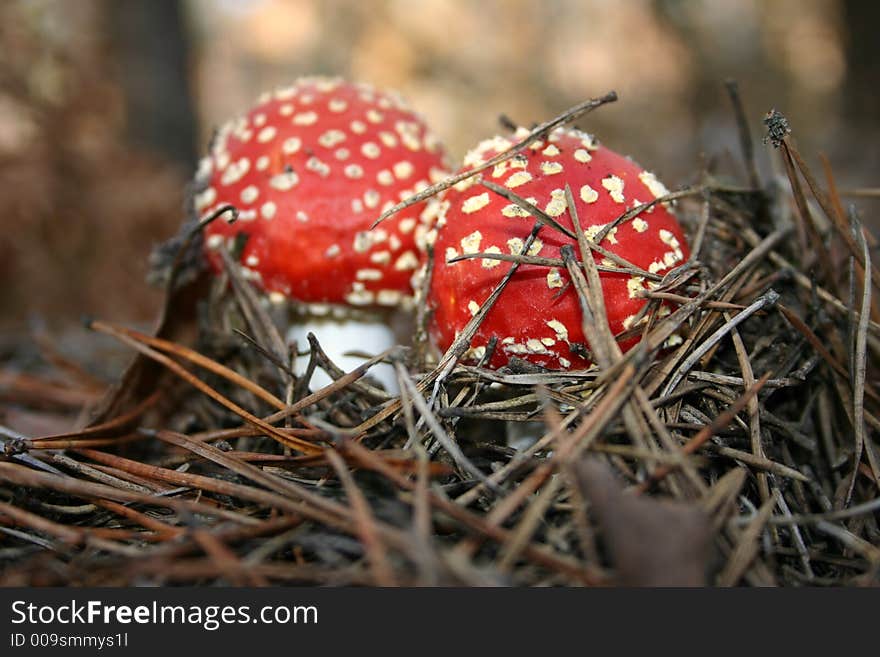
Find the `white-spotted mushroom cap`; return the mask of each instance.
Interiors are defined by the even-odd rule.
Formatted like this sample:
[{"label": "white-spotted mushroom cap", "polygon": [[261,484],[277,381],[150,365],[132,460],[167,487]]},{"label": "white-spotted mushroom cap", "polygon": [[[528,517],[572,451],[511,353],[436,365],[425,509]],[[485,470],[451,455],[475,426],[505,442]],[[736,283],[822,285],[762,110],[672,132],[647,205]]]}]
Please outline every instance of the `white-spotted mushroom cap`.
[{"label": "white-spotted mushroom cap", "polygon": [[[432,312],[430,334],[439,348],[446,349],[508,271],[512,263],[486,257],[447,262],[457,256],[478,253],[520,254],[536,220],[524,209],[477,183],[485,179],[504,187],[548,214],[573,233],[574,227],[564,194],[566,183],[571,188],[579,219],[587,237],[593,240],[605,226],[629,210],[667,193],[656,177],[628,159],[597,143],[593,137],[574,129],[556,129],[546,141],[532,144],[509,160],[447,191],[437,224],[434,264],[427,302]],[[577,369],[589,367],[577,294],[564,267],[522,264],[482,322],[466,355],[470,361],[481,359],[492,336],[498,340],[489,365],[498,369],[515,357],[551,369]],[[658,278],[690,257],[686,241],[676,218],[664,204],[657,204],[606,232],[600,246]],[[595,252],[610,327],[615,336],[624,333],[642,319],[638,315],[647,302],[641,293],[657,283],[649,277],[605,271],[618,265]],[[527,255],[559,259],[561,247],[570,243],[579,254],[575,240],[549,226],[542,226]],[[483,142],[465,157],[464,168],[473,168],[514,144],[509,139],[498,137]],[[633,330],[619,344],[624,351],[639,340]]]},{"label": "white-spotted mushroom cap", "polygon": [[424,203],[408,208],[369,231],[370,226],[382,211],[444,176],[444,151],[423,122],[395,93],[330,78],[302,78],[290,87],[264,95],[247,114],[221,127],[197,176],[201,189],[194,202],[201,218],[227,203],[239,208],[239,220],[232,225],[216,220],[205,229],[206,254],[215,271],[223,267],[217,249],[229,248],[241,232],[248,236],[240,256],[245,275],[273,298],[289,298],[305,304],[343,304],[366,307],[395,306],[411,296],[410,278],[424,257],[417,246],[434,221]]}]

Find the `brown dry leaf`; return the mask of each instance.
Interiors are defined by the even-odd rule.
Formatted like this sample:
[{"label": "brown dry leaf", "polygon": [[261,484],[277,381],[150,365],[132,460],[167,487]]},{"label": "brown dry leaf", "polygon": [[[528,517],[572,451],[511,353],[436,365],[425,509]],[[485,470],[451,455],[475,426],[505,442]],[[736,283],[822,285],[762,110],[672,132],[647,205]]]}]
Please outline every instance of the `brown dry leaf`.
[{"label": "brown dry leaf", "polygon": [[712,532],[709,518],[703,511],[693,505],[647,497],[639,497],[626,493],[609,468],[597,459],[585,459],[573,467],[576,482],[597,519],[616,571],[617,584],[628,586],[703,586],[707,584],[707,572]]},{"label": "brown dry leaf", "polygon": [[[90,421],[89,426],[109,421],[134,407],[160,387],[160,382],[173,376],[164,367],[141,354],[137,354],[122,377],[120,382],[111,388]],[[199,276],[168,292],[154,335],[163,339],[184,344],[194,344],[198,329],[196,318],[197,301],[205,297],[210,278],[205,271]]]}]

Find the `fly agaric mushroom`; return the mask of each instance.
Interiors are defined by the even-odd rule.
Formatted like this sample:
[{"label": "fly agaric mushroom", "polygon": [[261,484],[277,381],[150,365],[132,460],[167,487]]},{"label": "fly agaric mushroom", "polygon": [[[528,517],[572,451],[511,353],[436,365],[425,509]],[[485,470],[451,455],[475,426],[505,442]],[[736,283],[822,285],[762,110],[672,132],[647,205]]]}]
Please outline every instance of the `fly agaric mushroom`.
[{"label": "fly agaric mushroom", "polygon": [[[577,130],[558,128],[543,142],[537,141],[504,162],[447,190],[438,220],[434,264],[427,302],[432,314],[430,328],[432,340],[445,351],[511,267],[510,263],[490,258],[492,254],[521,255],[535,220],[524,208],[479,184],[482,179],[494,182],[537,207],[573,234],[574,226],[566,201],[565,186],[570,186],[577,216],[586,236],[593,241],[605,227],[627,211],[668,193],[655,176],[622,156],[598,144],[593,137]],[[540,264],[521,264],[477,329],[463,358],[473,361],[483,358],[490,338],[498,338],[488,366],[498,369],[515,357],[549,369],[581,369],[590,365],[578,298],[565,267],[550,267]],[[668,271],[684,262],[690,255],[680,225],[670,210],[658,203],[607,231],[599,245],[648,275],[609,271],[620,264],[595,253],[610,330],[617,336],[645,320],[638,315],[648,301],[641,295]],[[576,240],[550,226],[543,226],[526,254],[559,260],[561,248],[568,243],[577,248]],[[465,157],[464,168],[473,168],[514,145],[509,139],[498,137],[481,143]],[[639,341],[636,334],[619,342],[624,351]],[[490,256],[450,261],[460,256],[480,253]],[[669,313],[669,307],[660,307],[660,314]],[[520,128],[517,138],[528,134]]]},{"label": "fly agaric mushroom", "polygon": [[[223,269],[219,249],[231,248],[243,232],[247,239],[240,253],[243,274],[278,304],[291,300],[302,316],[287,336],[302,343],[309,329],[322,338],[322,326],[333,329],[332,341],[344,351],[353,348],[379,352],[395,342],[387,321],[388,309],[406,306],[412,299],[411,276],[421,263],[424,249],[419,247],[434,218],[425,203],[413,206],[372,231],[369,227],[380,212],[444,176],[444,151],[421,119],[394,93],[336,79],[312,77],[299,79],[292,86],[262,96],[247,114],[221,127],[197,176],[196,210],[202,217],[229,203],[239,210],[237,223],[214,222],[205,228],[206,255],[215,272]],[[357,314],[356,334],[339,335],[339,328]],[[336,354],[328,337],[324,349],[343,366],[352,365]]]}]

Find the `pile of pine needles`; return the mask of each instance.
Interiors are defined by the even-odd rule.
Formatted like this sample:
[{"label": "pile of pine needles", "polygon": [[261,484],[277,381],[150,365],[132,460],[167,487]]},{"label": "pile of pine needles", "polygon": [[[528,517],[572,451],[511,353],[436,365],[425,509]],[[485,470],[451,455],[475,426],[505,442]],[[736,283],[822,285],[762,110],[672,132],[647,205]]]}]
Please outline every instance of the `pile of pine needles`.
[{"label": "pile of pine needles", "polygon": [[[376,356],[352,372],[343,372],[311,338],[308,369],[299,377],[291,370],[292,354],[267,306],[229,258],[225,278],[213,281],[200,267],[198,225],[173,245],[165,313],[153,336],[100,320],[88,325],[136,350],[138,356],[119,383],[94,407],[84,429],[35,437],[0,426],[0,584],[11,585],[540,585],[862,585],[880,582],[880,449],[880,398],[870,374],[880,353],[880,310],[872,293],[880,275],[871,258],[876,245],[853,207],[844,208],[827,161],[821,183],[797,151],[785,117],[768,113],[766,149],[781,162],[780,177],[761,180],[734,84],[728,86],[740,127],[745,183],[702,170],[696,184],[655,202],[676,202],[694,254],[650,292],[639,346],[622,355],[607,327],[590,241],[582,234],[562,256],[580,300],[595,367],[581,372],[544,371],[520,362],[500,371],[458,363],[469,339],[504,287],[504,280],[447,353],[433,359],[423,340]],[[74,365],[54,358],[67,377],[43,381],[6,364],[0,371],[3,398],[38,409],[48,396],[71,409],[95,400],[95,382]],[[613,99],[610,94],[540,125],[517,148]],[[370,379],[369,368],[378,361],[394,364],[401,394],[392,396]],[[336,381],[313,391],[309,378],[320,367]],[[555,227],[534,207],[534,233]],[[533,441],[509,441],[508,436],[532,432]],[[660,303],[673,304],[672,315],[658,316]],[[684,336],[678,347],[663,348],[672,335]]]}]

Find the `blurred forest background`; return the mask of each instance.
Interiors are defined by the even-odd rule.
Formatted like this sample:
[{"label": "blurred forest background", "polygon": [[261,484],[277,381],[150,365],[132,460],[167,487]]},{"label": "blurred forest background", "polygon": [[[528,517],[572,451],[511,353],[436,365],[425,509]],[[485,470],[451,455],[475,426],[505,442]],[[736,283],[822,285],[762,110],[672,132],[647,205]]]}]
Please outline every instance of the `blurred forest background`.
[{"label": "blurred forest background", "polygon": [[[670,188],[694,181],[704,158],[714,159],[742,184],[737,135],[723,81],[730,76],[739,80],[763,175],[774,175],[771,148],[760,146],[761,119],[772,106],[788,115],[800,150],[814,163],[820,151],[829,155],[841,188],[878,187],[878,117],[880,113],[880,50],[875,32],[880,23],[880,3],[855,0],[196,0],[5,0],[0,5],[0,331],[6,344],[43,321],[57,331],[86,313],[119,321],[149,322],[157,313],[162,294],[145,283],[151,247],[174,234],[182,219],[187,184],[214,126],[246,109],[260,92],[310,73],[337,74],[399,89],[429,119],[457,162],[475,142],[496,132],[500,113],[524,125],[547,119],[579,101],[616,89],[622,100],[587,117],[579,125],[659,174]],[[862,200],[866,222],[876,227],[877,201]]]}]

